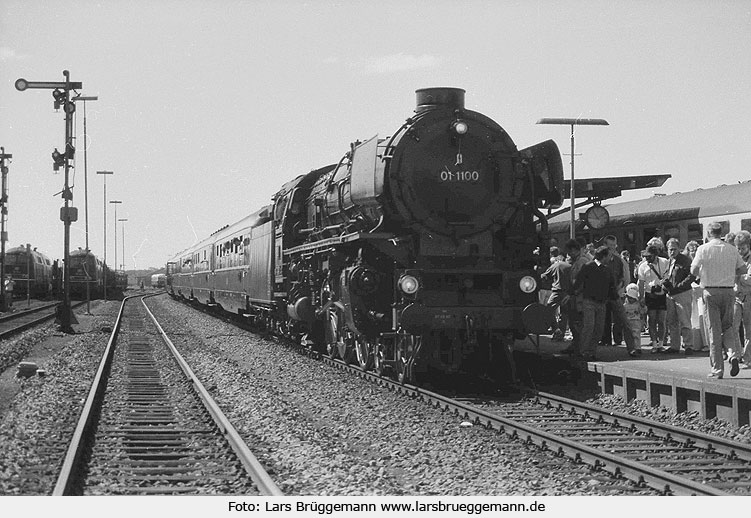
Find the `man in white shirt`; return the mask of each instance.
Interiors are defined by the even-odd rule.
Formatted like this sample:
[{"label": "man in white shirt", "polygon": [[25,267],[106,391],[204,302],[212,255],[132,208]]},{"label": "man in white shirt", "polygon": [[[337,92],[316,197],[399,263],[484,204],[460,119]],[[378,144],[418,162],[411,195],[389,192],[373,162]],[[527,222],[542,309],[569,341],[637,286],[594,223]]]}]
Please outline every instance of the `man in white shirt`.
[{"label": "man in white shirt", "polygon": [[691,273],[700,279],[700,284],[703,290],[702,295],[705,307],[704,320],[710,339],[710,362],[711,370],[709,378],[723,379],[724,367],[722,355],[723,345],[731,352],[731,376],[736,376],[739,371],[740,350],[735,345],[735,334],[733,328],[733,312],[735,300],[734,291],[736,276],[745,273],[747,268],[737,249],[732,245],[721,240],[722,226],[717,222],[713,222],[708,225],[709,242],[699,246],[691,265]]}]

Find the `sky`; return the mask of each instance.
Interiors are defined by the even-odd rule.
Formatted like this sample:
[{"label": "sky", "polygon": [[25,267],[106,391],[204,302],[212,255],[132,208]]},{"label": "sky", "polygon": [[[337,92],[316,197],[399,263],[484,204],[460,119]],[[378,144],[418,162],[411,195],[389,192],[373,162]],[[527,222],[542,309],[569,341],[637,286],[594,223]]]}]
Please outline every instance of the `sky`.
[{"label": "sky", "polygon": [[[605,118],[610,126],[579,127],[576,132],[575,178],[662,174],[673,175],[661,189],[629,192],[619,202],[749,180],[751,156],[751,1],[446,1],[138,0],[132,1],[0,0],[0,145],[13,156],[8,172],[8,248],[29,243],[53,259],[63,257],[64,227],[60,219],[64,172],[53,173],[51,151],[65,146],[64,113],[55,111],[50,90],[15,90],[15,80],[64,82],[63,69],[84,86],[78,93],[99,98],[86,105],[87,141],[83,135],[83,106],[76,111],[76,161],[69,178],[80,220],[71,225],[71,248],[86,247],[86,211],[90,248],[97,256],[104,256],[104,177],[95,171],[114,171],[106,180],[106,200],[120,200],[115,228],[115,204],[107,204],[107,262],[132,268],[162,267],[177,252],[266,205],[284,182],[340,159],[352,141],[393,134],[414,111],[416,88],[448,86],[466,89],[466,107],[491,117],[509,133],[519,149],[553,138],[565,155],[570,149],[568,126],[535,125],[543,117]],[[570,156],[563,155],[565,178],[570,178]]]}]

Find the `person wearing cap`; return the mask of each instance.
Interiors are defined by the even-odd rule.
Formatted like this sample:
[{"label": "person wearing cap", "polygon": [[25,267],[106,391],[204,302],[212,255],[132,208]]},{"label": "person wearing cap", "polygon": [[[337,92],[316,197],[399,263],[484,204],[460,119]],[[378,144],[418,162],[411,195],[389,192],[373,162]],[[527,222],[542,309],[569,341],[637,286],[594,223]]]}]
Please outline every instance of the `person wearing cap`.
[{"label": "person wearing cap", "polygon": [[700,284],[703,290],[702,294],[705,310],[704,317],[710,340],[710,364],[711,370],[708,377],[722,380],[724,374],[723,345],[730,351],[731,376],[736,376],[739,371],[739,363],[740,355],[739,348],[735,346],[735,332],[733,328],[733,313],[735,301],[734,287],[737,275],[747,274],[747,267],[736,247],[721,240],[722,226],[719,222],[713,222],[708,225],[709,241],[698,248],[691,265],[691,273],[700,279]]},{"label": "person wearing cap", "polygon": [[[623,311],[625,315],[627,324],[633,336],[640,337],[643,324],[643,314],[647,309],[639,303],[639,291],[637,283],[630,283],[626,288],[626,296],[623,305]],[[640,343],[636,347],[628,351],[629,355],[633,357],[639,356],[642,354]]]},{"label": "person wearing cap", "polygon": [[670,348],[663,348],[663,352],[672,353],[679,353],[682,338],[684,351],[687,356],[693,353],[693,347],[691,323],[692,301],[692,285],[695,279],[691,272],[691,260],[680,252],[679,240],[671,237],[666,244],[669,258],[667,275],[663,281],[663,286],[667,294],[666,305],[666,321],[670,339]]}]

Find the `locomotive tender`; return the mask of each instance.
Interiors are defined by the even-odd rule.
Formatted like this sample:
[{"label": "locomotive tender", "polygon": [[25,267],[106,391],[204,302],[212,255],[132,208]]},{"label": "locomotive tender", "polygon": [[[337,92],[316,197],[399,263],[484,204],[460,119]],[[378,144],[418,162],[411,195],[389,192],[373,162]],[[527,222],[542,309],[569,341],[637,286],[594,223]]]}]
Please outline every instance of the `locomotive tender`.
[{"label": "locomotive tender", "polygon": [[417,89],[417,109],[392,136],[355,142],[339,162],[304,174],[282,186],[268,206],[221,230],[181,253],[167,264],[167,288],[173,295],[214,306],[250,319],[257,325],[298,339],[307,345],[379,373],[390,372],[403,381],[412,381],[427,371],[447,373],[467,372],[499,379],[513,376],[512,344],[517,337],[545,332],[553,320],[549,310],[537,302],[536,247],[547,248],[547,222],[541,209],[562,205],[563,174],[560,153],[552,140],[521,150],[495,121],[464,107],[464,90],[456,88]]}]

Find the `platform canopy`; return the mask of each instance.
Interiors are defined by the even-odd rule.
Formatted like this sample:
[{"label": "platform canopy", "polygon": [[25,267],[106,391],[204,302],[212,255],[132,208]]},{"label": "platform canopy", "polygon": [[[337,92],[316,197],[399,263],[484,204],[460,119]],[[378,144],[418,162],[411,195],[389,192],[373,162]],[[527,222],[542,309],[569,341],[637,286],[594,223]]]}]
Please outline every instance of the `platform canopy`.
[{"label": "platform canopy", "polygon": [[[660,187],[671,177],[670,173],[660,175],[643,175],[599,178],[579,179],[575,179],[575,188],[576,198],[589,198],[603,200],[620,196],[622,191],[629,190]],[[566,198],[570,198],[570,180],[564,180],[564,186],[563,190]]]}]

